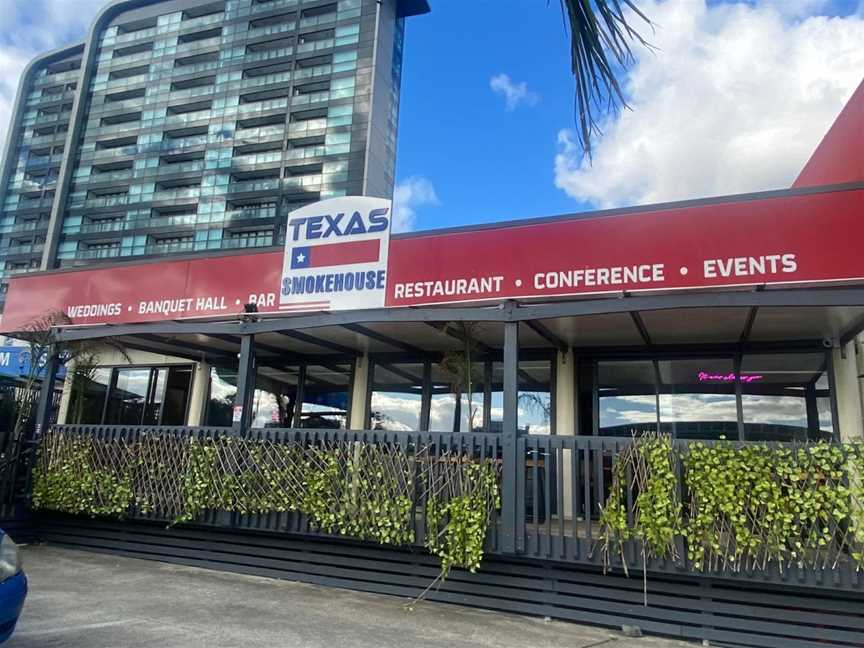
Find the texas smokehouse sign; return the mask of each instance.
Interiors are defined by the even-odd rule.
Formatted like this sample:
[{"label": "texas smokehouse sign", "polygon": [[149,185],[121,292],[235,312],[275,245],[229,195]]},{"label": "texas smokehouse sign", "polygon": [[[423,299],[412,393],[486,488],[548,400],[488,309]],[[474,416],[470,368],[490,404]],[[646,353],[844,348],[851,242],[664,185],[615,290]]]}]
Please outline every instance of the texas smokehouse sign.
[{"label": "texas smokehouse sign", "polygon": [[469,303],[694,289],[839,283],[864,280],[864,261],[855,246],[864,236],[864,190],[850,190],[642,209],[621,213],[506,223],[481,228],[423,232],[391,236],[392,208],[389,200],[366,197],[345,197],[322,201],[290,212],[284,250],[152,261],[19,276],[11,279],[1,330],[18,331],[49,311],[62,311],[76,324],[109,324],[197,318],[236,317],[251,302],[264,314]]}]

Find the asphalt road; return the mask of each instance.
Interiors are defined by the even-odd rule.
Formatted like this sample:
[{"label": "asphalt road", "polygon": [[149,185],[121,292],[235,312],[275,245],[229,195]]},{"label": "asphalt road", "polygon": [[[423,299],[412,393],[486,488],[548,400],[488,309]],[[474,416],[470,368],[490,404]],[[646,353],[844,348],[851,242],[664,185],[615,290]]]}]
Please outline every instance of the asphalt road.
[{"label": "asphalt road", "polygon": [[24,548],[25,569],[30,580],[30,591],[18,628],[4,648],[236,648],[333,648],[342,647],[375,648],[407,647],[414,648],[560,648],[670,648],[693,645],[651,638],[628,638],[600,629],[428,602],[421,603],[413,613],[404,610],[404,599],[297,583],[41,546]]}]

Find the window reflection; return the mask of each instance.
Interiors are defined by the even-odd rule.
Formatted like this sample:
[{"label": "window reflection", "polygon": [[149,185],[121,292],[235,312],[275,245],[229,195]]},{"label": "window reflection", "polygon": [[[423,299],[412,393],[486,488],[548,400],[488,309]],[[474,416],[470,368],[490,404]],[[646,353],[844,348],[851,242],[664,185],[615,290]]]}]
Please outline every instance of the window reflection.
[{"label": "window reflection", "polygon": [[260,370],[255,376],[255,388],[251,402],[251,428],[275,428],[292,427],[297,391],[297,369],[279,375],[281,379],[263,375]]},{"label": "window reflection", "polygon": [[657,399],[655,393],[655,366],[653,361],[635,360],[631,361],[604,361],[598,363],[598,383],[599,433],[604,436],[627,436],[648,430],[656,430],[657,422]]},{"label": "window reflection", "polygon": [[370,408],[370,429],[402,431],[420,430],[423,376],[424,369],[421,363],[401,363],[397,364],[377,363],[373,367],[372,390]]},{"label": "window reflection", "polygon": [[69,423],[82,423],[132,425],[185,425],[191,388],[192,368],[187,366],[167,367],[136,367],[79,369],[74,377],[69,409],[66,418]]},{"label": "window reflection", "polygon": [[205,419],[205,426],[214,427],[230,427],[232,423],[232,416],[235,396],[237,389],[237,373],[236,368],[219,367],[213,366],[210,373],[209,395],[207,405]]},{"label": "window reflection", "polygon": [[472,362],[469,370],[467,363],[460,363],[455,355],[446,361],[432,364],[432,391],[429,420],[429,429],[433,431],[456,432],[482,431],[484,418],[484,384],[485,362]]},{"label": "window reflection", "polygon": [[824,354],[754,355],[743,355],[741,368],[743,416],[746,440],[795,441],[830,439],[832,432],[828,383],[825,373],[826,361]]},{"label": "window reflection", "polygon": [[[499,433],[503,430],[503,362],[487,360],[473,364],[471,375],[471,399],[467,393],[467,387],[457,396],[451,370],[447,372],[438,365],[432,365],[432,391],[429,429],[434,431],[475,432],[485,431]],[[549,359],[519,361],[518,372],[517,426],[522,434],[550,434],[552,430],[553,406],[553,361]]]},{"label": "window reflection", "polygon": [[306,367],[299,427],[326,429],[346,429],[348,424],[348,405],[350,396],[349,392],[351,377],[349,365],[322,366],[310,365]]},{"label": "window reflection", "polygon": [[111,379],[112,370],[108,368],[96,368],[84,369],[79,367],[75,370],[69,407],[65,421],[71,424],[101,424],[105,401]]},{"label": "window reflection", "polygon": [[701,359],[665,360],[658,361],[659,399],[661,430],[678,438],[701,439],[734,438],[738,438],[737,411],[732,358],[705,358]]},{"label": "window reflection", "polygon": [[[598,433],[605,436],[624,436],[656,429],[659,414],[659,431],[683,439],[739,439],[738,403],[735,389],[740,389],[744,439],[751,441],[799,441],[831,438],[833,431],[830,392],[827,377],[827,356],[824,352],[778,354],[743,354],[738,365],[735,356],[673,359],[596,360],[596,398]],[[580,370],[580,380],[589,382],[593,361],[586,361]],[[580,415],[582,429],[590,429],[591,419]],[[591,407],[591,401],[580,396],[580,408]]]}]

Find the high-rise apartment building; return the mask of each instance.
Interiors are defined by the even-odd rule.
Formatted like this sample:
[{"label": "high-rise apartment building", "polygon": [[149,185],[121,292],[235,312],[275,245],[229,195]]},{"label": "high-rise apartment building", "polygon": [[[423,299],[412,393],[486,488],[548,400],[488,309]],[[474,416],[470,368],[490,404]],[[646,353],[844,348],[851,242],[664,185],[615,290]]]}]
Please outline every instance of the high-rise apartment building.
[{"label": "high-rise apartment building", "polygon": [[36,58],[24,73],[11,125],[0,180],[0,265],[3,286],[14,273],[144,257],[280,245],[284,239],[286,214],[299,206],[329,197],[357,194],[390,197],[393,189],[404,23],[404,18],[430,11],[426,0],[115,0],[97,15],[86,42]]}]

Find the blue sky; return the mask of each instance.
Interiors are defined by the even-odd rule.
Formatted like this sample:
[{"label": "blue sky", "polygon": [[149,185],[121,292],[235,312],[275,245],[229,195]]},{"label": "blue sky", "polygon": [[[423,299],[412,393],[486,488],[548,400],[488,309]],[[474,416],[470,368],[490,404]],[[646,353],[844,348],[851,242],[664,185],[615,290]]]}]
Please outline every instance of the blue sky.
[{"label": "blue sky", "polygon": [[[587,165],[574,141],[573,81],[569,73],[568,44],[557,0],[430,0],[433,12],[407,21],[395,199],[401,229],[425,229],[787,187],[864,75],[864,0],[638,0],[656,26],[645,31],[657,51],[635,47],[636,64],[619,76],[633,109],[609,118],[595,144],[593,164]],[[0,0],[0,140],[4,140],[21,69],[38,52],[80,40],[104,0]]]},{"label": "blue sky", "polygon": [[[553,186],[553,165],[558,130],[573,124],[574,116],[568,42],[558,4],[527,1],[475,1],[438,0],[430,14],[407,21],[397,172],[401,180],[414,175],[426,177],[434,184],[441,206],[425,208],[417,226],[487,221],[560,213],[590,206],[572,199]],[[524,82],[539,98],[533,106],[525,102],[508,111],[505,99],[490,88],[491,78],[506,73],[515,83]]]},{"label": "blue sky", "polygon": [[[864,74],[864,28],[859,1],[784,0],[740,3],[690,1],[640,2],[657,26],[643,31],[659,49],[655,54],[636,47],[637,65],[622,76],[634,109],[609,122],[591,168],[580,173],[581,153],[560,140],[574,125],[573,82],[569,72],[569,49],[558,4],[524,0],[480,1],[433,0],[433,13],[407,21],[397,172],[400,183],[417,176],[428,181],[436,199],[423,201],[413,212],[414,230],[582,211],[593,208],[786,187]],[[504,96],[491,90],[490,79],[503,73],[535,98],[508,110]],[[777,44],[765,47],[767,58],[751,66],[740,60],[741,53],[763,56],[760,34]],[[744,135],[752,140],[752,153],[729,151],[725,144]],[[773,153],[759,135],[775,130],[778,141],[790,137],[799,144],[782,143]],[[671,143],[666,135],[688,122],[687,136]],[[644,138],[641,150],[608,141],[615,137],[632,141]],[[700,128],[698,114],[686,110],[693,105],[709,113]],[[724,68],[742,70],[738,79],[721,78]],[[788,97],[788,106],[776,106],[777,96]],[[821,50],[824,61],[810,55],[813,48]],[[720,69],[721,77],[705,78]]]}]

